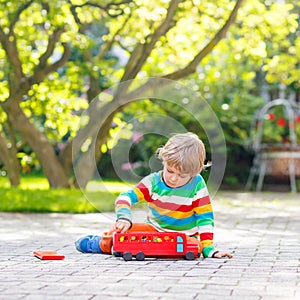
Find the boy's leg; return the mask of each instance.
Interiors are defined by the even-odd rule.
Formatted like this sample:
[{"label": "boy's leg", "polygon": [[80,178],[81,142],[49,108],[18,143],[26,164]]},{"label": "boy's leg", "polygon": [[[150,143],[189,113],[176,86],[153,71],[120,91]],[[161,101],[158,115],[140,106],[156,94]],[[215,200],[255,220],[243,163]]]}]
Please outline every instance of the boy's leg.
[{"label": "boy's leg", "polygon": [[[113,241],[112,242],[113,234],[111,229],[110,231],[106,232],[103,233],[100,243],[100,247],[103,253],[111,254],[112,253],[112,249]],[[156,228],[151,225],[152,224],[142,223],[133,223],[131,229],[130,228],[129,232],[157,232]]]},{"label": "boy's leg", "polygon": [[109,232],[104,232],[102,235],[100,242],[100,249],[101,249],[103,253],[110,254],[112,254],[112,243],[113,245],[112,239],[113,235],[112,230],[107,231]]},{"label": "boy's leg", "polygon": [[75,241],[75,246],[78,251],[85,253],[102,253],[101,249],[100,248],[100,244],[101,236],[95,235],[90,235],[83,237]]},{"label": "boy's leg", "polygon": [[131,229],[128,231],[133,232],[158,232],[158,231],[155,227],[150,224],[146,223],[133,223]]},{"label": "boy's leg", "polygon": [[197,244],[198,246],[199,252],[201,255],[202,251],[202,245],[200,241],[196,238],[195,237],[187,236],[187,241],[190,243]]}]

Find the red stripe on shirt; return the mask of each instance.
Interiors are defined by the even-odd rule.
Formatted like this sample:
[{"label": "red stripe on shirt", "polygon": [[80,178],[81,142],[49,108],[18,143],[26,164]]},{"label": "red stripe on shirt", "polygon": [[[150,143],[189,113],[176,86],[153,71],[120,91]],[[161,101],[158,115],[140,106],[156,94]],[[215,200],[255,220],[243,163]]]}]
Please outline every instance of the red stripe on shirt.
[{"label": "red stripe on shirt", "polygon": [[178,204],[169,202],[163,202],[159,200],[152,200],[156,207],[164,209],[167,209],[172,211],[189,212],[193,210],[193,207],[199,207],[210,203],[209,196],[203,198],[197,199],[194,201],[193,201],[191,205]]},{"label": "red stripe on shirt", "polygon": [[213,233],[206,232],[204,233],[200,233],[200,239],[201,241],[208,240],[213,240]]},{"label": "red stripe on shirt", "polygon": [[121,199],[117,199],[116,202],[117,205],[122,204],[128,205],[128,201],[123,200]]},{"label": "red stripe on shirt", "polygon": [[191,205],[186,205],[173,203],[167,202],[163,202],[159,200],[153,200],[153,204],[157,207],[159,208],[166,209],[173,211],[188,212],[192,211],[193,210],[193,206]]},{"label": "red stripe on shirt", "polygon": [[211,203],[210,201],[210,197],[208,196],[204,196],[204,197],[196,199],[197,200],[193,201],[193,206],[196,207],[200,207]]},{"label": "red stripe on shirt", "polygon": [[149,193],[149,189],[142,183],[139,183],[135,188],[139,189],[142,194],[143,194],[144,198],[147,202],[152,202],[153,200],[150,195]]}]

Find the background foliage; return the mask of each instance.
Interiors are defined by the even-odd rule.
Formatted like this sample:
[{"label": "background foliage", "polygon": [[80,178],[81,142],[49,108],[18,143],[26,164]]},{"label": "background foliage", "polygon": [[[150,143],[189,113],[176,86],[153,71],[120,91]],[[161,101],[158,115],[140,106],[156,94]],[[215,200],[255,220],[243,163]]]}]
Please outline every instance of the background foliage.
[{"label": "background foliage", "polygon": [[[300,53],[299,16],[299,1],[247,0],[239,8],[236,18],[224,35],[203,57],[192,72],[185,73],[187,65],[212,41],[216,38],[238,1],[223,0],[213,1],[167,1],[163,0],[147,1],[109,1],[55,0],[50,2],[38,1],[15,1],[0,2],[0,117],[1,121],[0,152],[2,174],[10,177],[11,184],[17,185],[21,182],[17,175],[21,173],[43,172],[48,179],[51,187],[68,187],[74,184],[72,171],[74,167],[86,172],[90,170],[87,160],[75,167],[70,162],[72,143],[86,125],[80,124],[81,113],[88,108],[96,95],[119,82],[135,78],[176,76],[181,72],[177,79],[200,94],[213,108],[223,128],[227,144],[228,158],[224,184],[232,186],[243,185],[247,177],[253,153],[249,148],[254,112],[267,101],[277,98],[284,89],[284,96],[299,104],[300,75],[299,70]],[[97,157],[100,174],[105,177],[115,177],[109,153],[115,144],[115,138],[135,139],[137,132],[126,123],[136,115],[153,112],[172,116],[189,130],[197,133],[205,142],[206,136],[193,119],[180,108],[152,99],[148,99],[127,105],[116,111],[98,135],[97,139],[99,150]],[[143,175],[150,171],[148,162],[156,148],[166,141],[162,136],[148,135],[134,143],[129,164],[134,164],[137,173]],[[92,134],[88,134],[80,149],[81,154],[88,153]],[[93,174],[84,174],[88,181]],[[17,162],[11,163],[15,157]],[[241,165],[245,171],[241,173]]]}]

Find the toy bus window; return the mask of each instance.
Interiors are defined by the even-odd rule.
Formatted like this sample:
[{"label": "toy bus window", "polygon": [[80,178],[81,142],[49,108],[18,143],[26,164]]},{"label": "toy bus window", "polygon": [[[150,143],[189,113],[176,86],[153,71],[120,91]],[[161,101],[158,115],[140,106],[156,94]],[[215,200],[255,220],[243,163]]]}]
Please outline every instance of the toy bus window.
[{"label": "toy bus window", "polygon": [[131,236],[130,238],[130,242],[138,242],[138,238],[135,236]]},{"label": "toy bus window", "polygon": [[158,236],[153,236],[153,240],[152,241],[156,243],[159,242],[159,243],[162,242],[162,238]]},{"label": "toy bus window", "polygon": [[177,236],[176,240],[177,242],[177,246],[176,248],[178,253],[181,252],[183,252],[183,238],[181,236]]},{"label": "toy bus window", "polygon": [[183,252],[183,244],[177,244],[177,250],[178,254],[179,252]]},{"label": "toy bus window", "polygon": [[170,236],[167,235],[166,237],[165,235],[163,240],[166,242],[173,242],[174,240],[175,239],[171,239]]},{"label": "toy bus window", "polygon": [[177,236],[177,242],[182,243],[183,243],[183,238],[181,236]]},{"label": "toy bus window", "polygon": [[127,236],[120,236],[119,239],[120,242],[123,242],[127,241]]}]

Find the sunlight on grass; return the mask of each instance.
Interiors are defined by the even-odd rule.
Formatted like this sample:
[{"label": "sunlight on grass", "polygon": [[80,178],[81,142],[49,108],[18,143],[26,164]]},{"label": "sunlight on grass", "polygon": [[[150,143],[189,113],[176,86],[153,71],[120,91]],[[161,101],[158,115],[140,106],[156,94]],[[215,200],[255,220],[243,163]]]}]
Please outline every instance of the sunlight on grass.
[{"label": "sunlight on grass", "polygon": [[27,189],[31,190],[40,189],[46,190],[44,189],[49,189],[49,184],[46,178],[38,177],[29,177],[25,178],[22,178],[21,181],[19,188],[22,189]]},{"label": "sunlight on grass", "polygon": [[126,191],[130,186],[126,183],[114,181],[104,181],[106,182],[94,181],[90,182],[87,188],[84,192],[79,189],[49,189],[49,185],[46,178],[39,176],[25,176],[21,179],[21,183],[18,188],[10,187],[8,179],[4,177],[0,177],[0,195],[1,199],[0,204],[0,211],[19,212],[62,212],[79,213],[104,212],[114,211],[114,203],[116,198],[121,191]]},{"label": "sunlight on grass", "polygon": [[14,188],[0,188],[0,195],[1,199],[0,204],[0,211],[21,212],[60,212],[81,213],[85,213],[110,211],[114,211],[114,202],[116,197],[117,196],[109,192],[93,192],[87,193],[88,199],[92,199],[92,201],[88,201],[83,193],[79,190],[68,190],[64,189],[46,190],[18,189]]},{"label": "sunlight on grass", "polygon": [[[103,191],[107,191],[115,193],[119,193],[127,190],[136,184],[135,182],[129,183],[118,181],[107,180],[101,181],[97,180],[93,180],[88,183],[86,190],[90,192]],[[37,189],[42,190],[49,190],[49,184],[47,179],[43,177],[37,176],[27,176],[21,178],[21,182],[18,188],[26,190],[33,190]],[[5,177],[0,177],[0,187],[8,188],[10,187],[9,180]]]},{"label": "sunlight on grass", "polygon": [[90,181],[87,186],[87,191],[95,192],[96,191],[108,191],[116,193],[116,192],[121,193],[119,192],[125,191],[132,187],[135,183],[130,184],[124,183],[126,182],[110,181]]},{"label": "sunlight on grass", "polygon": [[8,179],[6,177],[0,176],[0,187],[9,188],[10,186]]},{"label": "sunlight on grass", "polygon": [[[20,184],[18,188],[21,189],[27,190],[28,189],[32,190],[39,189],[49,189],[49,184],[47,179],[43,177],[37,176],[25,176],[27,177],[22,177],[21,180]],[[0,187],[8,188],[11,186],[7,177],[0,177]]]}]

